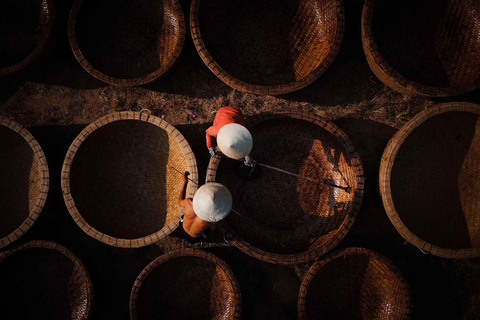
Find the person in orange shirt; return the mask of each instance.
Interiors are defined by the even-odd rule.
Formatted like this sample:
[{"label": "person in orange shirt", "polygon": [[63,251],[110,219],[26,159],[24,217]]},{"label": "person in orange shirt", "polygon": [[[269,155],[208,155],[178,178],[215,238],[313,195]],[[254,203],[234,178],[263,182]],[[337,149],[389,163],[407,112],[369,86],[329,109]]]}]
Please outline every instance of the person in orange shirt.
[{"label": "person in orange shirt", "polygon": [[250,154],[253,142],[252,136],[246,127],[244,116],[240,109],[234,107],[226,106],[219,109],[213,121],[213,125],[206,130],[206,144],[211,156],[215,156],[217,152],[214,145],[215,139],[221,152],[227,156],[234,159],[240,159],[244,157],[245,159],[244,163],[248,166],[253,166],[254,162]]}]

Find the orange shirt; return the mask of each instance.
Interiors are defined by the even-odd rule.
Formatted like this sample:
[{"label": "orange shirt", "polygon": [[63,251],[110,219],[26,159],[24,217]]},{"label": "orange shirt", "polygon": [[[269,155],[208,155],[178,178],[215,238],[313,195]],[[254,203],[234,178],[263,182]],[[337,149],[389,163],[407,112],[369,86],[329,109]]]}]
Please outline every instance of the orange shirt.
[{"label": "orange shirt", "polygon": [[209,127],[206,131],[206,140],[207,148],[214,147],[214,140],[217,136],[218,132],[222,126],[232,123],[237,123],[246,127],[244,116],[240,109],[233,107],[226,106],[219,109],[214,119],[213,126]]}]

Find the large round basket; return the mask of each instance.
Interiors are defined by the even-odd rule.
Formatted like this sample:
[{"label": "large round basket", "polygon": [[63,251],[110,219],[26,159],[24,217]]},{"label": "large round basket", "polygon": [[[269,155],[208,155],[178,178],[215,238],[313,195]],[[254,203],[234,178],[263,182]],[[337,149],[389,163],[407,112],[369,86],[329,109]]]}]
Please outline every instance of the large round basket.
[{"label": "large round basket", "polygon": [[132,320],[158,319],[205,320],[215,320],[240,319],[241,305],[241,295],[238,283],[230,268],[222,261],[212,254],[196,249],[180,249],[161,256],[150,263],[139,275],[133,286],[130,299],[130,316]]},{"label": "large round basket", "polygon": [[53,0],[3,0],[0,9],[0,76],[14,73],[25,68],[33,63],[36,59],[44,50],[53,30],[54,20]]},{"label": "large round basket", "polygon": [[409,319],[411,311],[411,300],[409,287],[400,271],[387,259],[378,253],[362,248],[348,248],[331,254],[323,259],[314,263],[305,275],[301,285],[298,301],[299,320],[316,319],[381,319],[398,320]]},{"label": "large round basket", "polygon": [[88,273],[81,261],[69,250],[57,243],[37,240],[26,243],[11,250],[0,253],[0,305],[4,319],[30,319],[83,320],[89,318],[93,301],[93,294],[92,285]]},{"label": "large round basket", "polygon": [[385,149],[380,166],[380,190],[386,212],[396,229],[406,240],[426,253],[448,258],[464,258],[480,256],[480,106],[468,103],[448,103],[438,105],[419,113],[394,135]]},{"label": "large round basket", "polygon": [[364,182],[362,165],[359,157],[346,134],[332,123],[312,114],[283,111],[273,114],[264,113],[256,115],[246,121],[254,141],[252,156],[255,161],[311,179],[311,180],[262,167],[259,177],[251,178],[241,172],[247,168],[240,162],[218,156],[211,158],[207,175],[207,181],[217,181],[227,186],[233,195],[233,210],[222,223],[221,227],[227,239],[240,249],[253,257],[276,264],[294,264],[308,261],[321,256],[336,246],[344,237],[353,224],[360,207],[363,195]]},{"label": "large round basket", "polygon": [[[64,199],[72,218],[87,234],[104,243],[119,247],[142,247],[153,243],[165,237],[178,226],[182,210],[178,205],[178,197],[183,185],[182,175],[176,171],[190,171],[192,180],[197,181],[198,175],[195,157],[189,145],[180,132],[171,125],[159,118],[146,113],[126,111],[110,114],[97,120],[85,128],[74,141],[68,150],[62,170],[62,187]],[[187,197],[193,197],[198,185],[190,183],[187,193]]]},{"label": "large round basket", "polygon": [[125,1],[107,0],[75,0],[69,19],[68,28],[69,42],[75,56],[84,69],[94,77],[112,85],[127,86],[133,86],[145,84],[165,75],[173,68],[181,53],[185,38],[185,24],[183,12],[178,0],[129,0]]},{"label": "large round basket", "polygon": [[225,83],[235,89],[250,93],[271,95],[284,94],[303,88],[317,79],[330,65],[338,53],[344,35],[344,12],[342,0],[316,0],[310,1],[288,0],[275,1],[257,0],[193,0],[191,5],[190,26],[193,40],[199,55],[211,71]]},{"label": "large round basket", "polygon": [[369,64],[372,70],[380,80],[393,89],[406,94],[418,94],[435,97],[458,95],[475,89],[480,86],[480,17],[478,13],[480,9],[480,2],[475,0],[423,0],[413,1],[391,0],[366,0],[363,11],[362,24],[362,38],[364,50]]},{"label": "large round basket", "polygon": [[16,122],[0,116],[0,223],[0,248],[6,246],[20,237],[32,226],[41,212],[46,200],[49,187],[49,172],[45,156],[39,144],[27,129]]}]

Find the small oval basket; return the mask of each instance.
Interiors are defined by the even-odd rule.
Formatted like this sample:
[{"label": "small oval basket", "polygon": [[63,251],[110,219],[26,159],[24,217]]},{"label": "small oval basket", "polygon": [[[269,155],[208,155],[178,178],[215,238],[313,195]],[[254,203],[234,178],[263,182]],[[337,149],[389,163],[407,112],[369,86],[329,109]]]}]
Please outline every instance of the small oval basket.
[{"label": "small oval basket", "polygon": [[220,79],[232,88],[249,93],[272,95],[284,94],[301,89],[316,80],[330,66],[338,52],[344,35],[344,12],[342,0],[314,0],[310,1],[286,0],[272,2],[264,0],[192,0],[190,27],[195,46],[200,56],[210,70]]},{"label": "small oval basket", "polygon": [[0,306],[4,315],[15,315],[15,319],[27,319],[36,318],[40,319],[77,320],[84,320],[89,318],[93,301],[93,294],[92,285],[88,273],[81,261],[69,250],[57,243],[37,240],[29,242],[8,251],[0,253]]},{"label": "small oval basket", "polygon": [[263,167],[258,178],[242,176],[241,170],[246,168],[241,162],[216,156],[211,158],[207,174],[207,182],[216,181],[225,185],[233,195],[233,210],[220,225],[227,239],[240,249],[255,258],[277,264],[293,264],[309,261],[323,255],[333,248],[342,240],[353,224],[360,207],[363,195],[364,181],[361,160],[346,134],[334,124],[312,114],[289,111],[280,111],[274,114],[263,113],[246,120],[254,142],[252,157],[258,162],[309,178],[310,180]]},{"label": "small oval basket", "polygon": [[411,300],[409,287],[400,271],[387,259],[378,253],[362,248],[348,248],[331,254],[323,259],[314,263],[304,277],[300,289],[298,304],[299,319],[303,320],[316,319],[387,319],[398,320],[409,319],[411,311]]},{"label": "small oval basket", "polygon": [[388,216],[399,233],[409,242],[424,252],[446,258],[467,258],[480,256],[480,106],[475,104],[459,102],[436,105],[418,114],[393,136],[385,150],[381,161],[379,183],[384,206]]},{"label": "small oval basket", "polygon": [[42,210],[46,200],[49,188],[49,171],[45,156],[39,144],[28,130],[15,121],[0,116],[0,194],[3,194],[0,198],[0,248],[6,246],[21,237],[35,222]]},{"label": "small oval basket", "polygon": [[[188,143],[180,132],[171,125],[159,118],[146,113],[126,111],[110,114],[97,120],[85,128],[74,141],[68,150],[62,170],[62,187],[64,199],[68,209],[75,222],[88,234],[101,242],[118,247],[142,247],[153,243],[167,236],[177,227],[183,210],[178,205],[178,197],[183,185],[182,175],[176,171],[189,171],[191,180],[197,181],[198,177],[195,157]],[[197,184],[190,184],[186,194],[192,198],[197,188]]]},{"label": "small oval basket", "polygon": [[53,0],[5,0],[1,2],[0,17],[0,76],[14,73],[23,69],[32,64],[44,50],[53,30],[54,20]]},{"label": "small oval basket", "polygon": [[380,80],[393,89],[406,94],[417,94],[434,97],[453,96],[474,90],[480,86],[480,18],[478,14],[480,10],[480,2],[473,0],[422,0],[407,2],[400,0],[366,0],[362,18],[362,41],[367,60],[372,70]]},{"label": "small oval basket", "polygon": [[182,9],[177,0],[136,0],[132,1],[100,0],[76,0],[70,13],[68,28],[69,42],[75,56],[84,69],[94,77],[109,84],[123,86],[135,86],[145,84],[165,75],[173,68],[181,53],[185,38],[185,23]]},{"label": "small oval basket", "polygon": [[222,261],[215,256],[202,250],[192,249],[180,249],[161,256],[154,260],[140,273],[132,289],[130,300],[130,316],[132,320],[158,319],[159,315],[165,319],[225,320],[230,319],[240,319],[241,305],[241,295],[238,283],[230,268]]}]

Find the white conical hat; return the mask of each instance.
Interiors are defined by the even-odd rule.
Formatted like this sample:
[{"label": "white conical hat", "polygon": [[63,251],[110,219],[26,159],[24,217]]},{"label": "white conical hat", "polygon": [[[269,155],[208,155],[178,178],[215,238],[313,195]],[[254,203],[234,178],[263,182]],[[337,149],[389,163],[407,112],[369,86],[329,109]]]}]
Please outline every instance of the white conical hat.
[{"label": "white conical hat", "polygon": [[232,196],[228,188],[220,183],[214,182],[209,182],[201,187],[197,190],[193,199],[193,209],[199,218],[205,221],[212,222],[216,222],[225,218],[230,212],[232,208]]},{"label": "white conical hat", "polygon": [[221,127],[217,135],[217,144],[220,149],[222,153],[231,158],[235,159],[239,159],[243,158],[251,152],[253,144],[253,140],[252,136],[248,130],[243,126],[239,124],[235,123],[231,123]]}]

